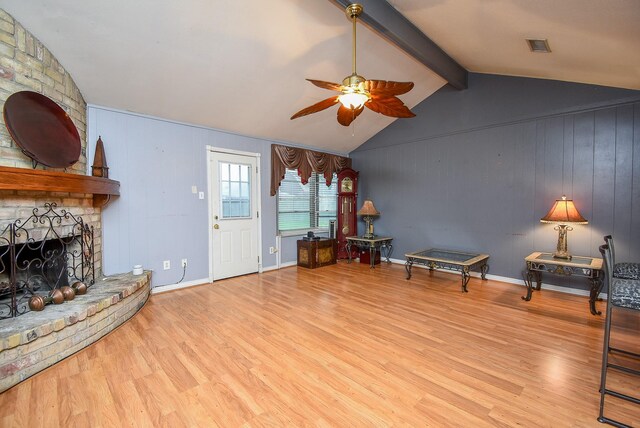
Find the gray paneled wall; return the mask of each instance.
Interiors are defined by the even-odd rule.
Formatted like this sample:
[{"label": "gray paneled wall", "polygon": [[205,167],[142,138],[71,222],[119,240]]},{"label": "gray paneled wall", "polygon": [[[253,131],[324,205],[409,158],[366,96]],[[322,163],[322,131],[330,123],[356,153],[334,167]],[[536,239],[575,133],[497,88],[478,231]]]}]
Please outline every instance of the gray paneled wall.
[{"label": "gray paneled wall", "polygon": [[[444,89],[415,108],[418,118],[397,121],[351,154],[354,168],[360,171],[360,198],[371,197],[382,214],[375,224],[376,233],[394,236],[394,258],[402,259],[405,253],[431,247],[442,247],[490,254],[491,274],[520,279],[524,265],[523,258],[533,251],[554,251],[557,238],[553,226],[538,222],[550,208],[554,200],[565,194],[573,200],[590,225],[577,225],[569,235],[569,251],[575,254],[596,256],[604,234],[612,233],[616,241],[616,253],[619,260],[640,260],[640,96],[639,92],[551,81],[471,74],[469,90],[460,92]],[[586,282],[553,277],[549,282],[586,289]],[[448,113],[455,117],[455,122],[447,118]]]}]

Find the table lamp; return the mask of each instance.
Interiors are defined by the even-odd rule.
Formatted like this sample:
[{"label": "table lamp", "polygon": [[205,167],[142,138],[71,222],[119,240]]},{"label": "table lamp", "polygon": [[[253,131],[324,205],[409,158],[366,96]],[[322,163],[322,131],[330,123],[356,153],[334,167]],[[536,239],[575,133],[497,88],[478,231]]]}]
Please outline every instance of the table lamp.
[{"label": "table lamp", "polygon": [[549,212],[540,220],[543,223],[552,223],[558,225],[553,229],[558,231],[557,251],[552,254],[554,258],[571,259],[572,256],[568,253],[567,246],[567,232],[574,229],[567,224],[588,224],[588,221],[579,213],[572,200],[568,199],[563,195],[561,199],[556,200]]},{"label": "table lamp", "polygon": [[365,199],[364,203],[360,209],[357,213],[357,215],[362,216],[366,224],[366,228],[365,233],[363,236],[365,238],[370,239],[374,237],[373,230],[373,217],[379,216],[380,212],[376,209],[373,203],[370,199]]}]

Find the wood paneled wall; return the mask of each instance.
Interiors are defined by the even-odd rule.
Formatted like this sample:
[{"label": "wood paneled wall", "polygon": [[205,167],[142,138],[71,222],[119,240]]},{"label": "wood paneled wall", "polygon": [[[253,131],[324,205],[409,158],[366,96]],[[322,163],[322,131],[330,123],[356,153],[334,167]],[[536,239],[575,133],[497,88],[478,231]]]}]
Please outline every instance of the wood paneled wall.
[{"label": "wood paneled wall", "polygon": [[[375,224],[376,233],[394,236],[394,258],[402,259],[405,253],[431,247],[440,247],[490,253],[490,274],[519,279],[524,267],[523,258],[533,251],[554,251],[557,238],[553,225],[539,223],[554,201],[564,194],[573,199],[589,225],[577,225],[569,235],[569,251],[575,254],[596,256],[604,234],[614,234],[618,260],[640,260],[640,96],[637,92],[558,82],[473,74],[467,93],[446,90],[416,107],[418,115],[414,122],[400,120],[351,154],[354,168],[360,171],[361,198],[371,197],[382,214]],[[448,110],[457,116],[457,124],[446,121],[440,124],[424,117],[446,114]],[[586,289],[586,282],[553,277],[549,282]],[[573,89],[579,100],[572,106],[567,100]],[[566,87],[562,95],[562,106],[558,106],[558,86]],[[501,114],[492,115],[482,109],[499,109]],[[479,115],[485,115],[485,122],[476,120]]]}]

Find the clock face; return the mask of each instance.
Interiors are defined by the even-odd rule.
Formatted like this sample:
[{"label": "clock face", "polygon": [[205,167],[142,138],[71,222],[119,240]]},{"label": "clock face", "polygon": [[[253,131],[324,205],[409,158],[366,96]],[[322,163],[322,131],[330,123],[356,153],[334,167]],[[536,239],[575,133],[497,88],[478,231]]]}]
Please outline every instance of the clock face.
[{"label": "clock face", "polygon": [[343,193],[349,193],[353,192],[353,183],[351,178],[347,177],[343,179],[341,183],[341,187],[340,191]]}]

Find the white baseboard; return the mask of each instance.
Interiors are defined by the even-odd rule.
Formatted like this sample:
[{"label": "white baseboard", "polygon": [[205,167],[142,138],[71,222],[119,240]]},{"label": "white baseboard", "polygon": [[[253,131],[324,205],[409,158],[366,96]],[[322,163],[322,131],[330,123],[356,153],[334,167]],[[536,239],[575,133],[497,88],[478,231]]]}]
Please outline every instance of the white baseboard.
[{"label": "white baseboard", "polygon": [[[551,284],[542,283],[540,288],[575,295],[586,296],[590,296],[589,290],[579,289]],[[488,273],[484,276],[488,279],[508,283],[524,286],[526,286],[523,279],[520,279],[508,277],[489,274]],[[460,275],[460,273],[458,272],[445,269],[436,268],[435,270],[446,273]],[[404,265],[406,264],[406,260],[395,259],[391,258],[391,263]],[[413,264],[412,269],[416,267],[423,269],[428,269],[428,267],[423,265]],[[480,278],[481,274],[478,272],[470,272],[472,277]],[[599,297],[606,299],[606,293],[601,293]]]},{"label": "white baseboard", "polygon": [[[204,279],[195,280],[173,284],[164,285],[153,287],[151,290],[151,294],[158,294],[160,293],[186,288],[213,282],[206,278],[202,278]],[[297,261],[292,261],[290,262],[282,263],[279,268],[283,268],[297,265]],[[263,267],[261,272],[265,272],[279,269],[277,265],[272,265],[274,266]]]},{"label": "white baseboard", "polygon": [[263,272],[275,270],[288,267],[295,266],[297,265],[297,261],[291,261],[289,262],[281,263],[279,266],[275,265],[263,268]]},{"label": "white baseboard", "polygon": [[195,280],[173,284],[158,286],[151,288],[151,294],[157,294],[169,291],[185,288],[191,287],[204,284],[212,282],[207,278],[202,278],[204,279]]},{"label": "white baseboard", "polygon": [[289,262],[281,263],[279,267],[282,268],[294,266],[297,266],[297,261],[294,260]]}]

